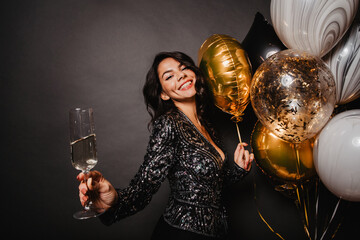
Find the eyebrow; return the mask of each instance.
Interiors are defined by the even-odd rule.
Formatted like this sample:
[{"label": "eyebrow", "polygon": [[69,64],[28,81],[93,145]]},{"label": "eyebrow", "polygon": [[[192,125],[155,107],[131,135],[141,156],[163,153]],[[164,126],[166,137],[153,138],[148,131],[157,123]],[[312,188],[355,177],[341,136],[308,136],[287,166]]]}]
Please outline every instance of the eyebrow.
[{"label": "eyebrow", "polygon": [[162,75],[162,79],[166,73],[173,72],[172,68],[171,70],[169,70],[165,71]]},{"label": "eyebrow", "polygon": [[[162,79],[163,77],[166,73],[173,72],[173,69],[172,69],[165,71],[162,75]],[[186,66],[184,64],[180,63],[179,62],[178,68],[181,68],[181,66]]]}]

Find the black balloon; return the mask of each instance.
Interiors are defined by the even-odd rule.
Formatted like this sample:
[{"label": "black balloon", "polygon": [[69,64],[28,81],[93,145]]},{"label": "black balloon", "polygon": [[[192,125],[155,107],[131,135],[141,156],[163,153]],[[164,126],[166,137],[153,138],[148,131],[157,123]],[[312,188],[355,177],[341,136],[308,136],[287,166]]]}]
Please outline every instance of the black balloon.
[{"label": "black balloon", "polygon": [[264,17],[261,13],[257,12],[255,18],[251,27],[249,31],[244,39],[241,44],[244,49],[247,53],[251,63],[253,74],[256,70],[264,60],[273,54],[280,51],[287,49],[283,44],[276,34],[274,29],[271,24],[266,21]]}]

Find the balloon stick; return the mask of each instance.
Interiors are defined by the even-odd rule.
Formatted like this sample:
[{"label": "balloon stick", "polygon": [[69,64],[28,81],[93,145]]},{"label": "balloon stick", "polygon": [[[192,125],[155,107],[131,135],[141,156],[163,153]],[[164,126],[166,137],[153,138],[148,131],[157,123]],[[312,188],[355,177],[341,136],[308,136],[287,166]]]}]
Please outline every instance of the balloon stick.
[{"label": "balloon stick", "polygon": [[240,145],[242,142],[242,141],[239,128],[238,126],[238,122],[236,122],[237,133],[238,135]]}]

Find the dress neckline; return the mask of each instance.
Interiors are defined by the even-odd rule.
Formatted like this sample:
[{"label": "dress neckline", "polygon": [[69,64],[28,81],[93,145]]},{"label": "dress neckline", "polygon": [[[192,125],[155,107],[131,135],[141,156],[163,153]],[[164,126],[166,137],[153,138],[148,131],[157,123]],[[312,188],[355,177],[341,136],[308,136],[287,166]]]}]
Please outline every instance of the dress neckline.
[{"label": "dress neckline", "polygon": [[[216,148],[201,132],[188,117],[189,116],[185,116],[187,115],[179,109],[178,108],[178,112],[180,112],[185,118],[196,130],[199,134],[215,151],[222,161],[222,163],[225,161],[226,157],[226,155],[224,151],[218,146],[217,147],[223,152],[224,156],[224,159],[218,150]],[[213,138],[212,141],[214,141]],[[214,144],[216,144],[215,141]]]}]

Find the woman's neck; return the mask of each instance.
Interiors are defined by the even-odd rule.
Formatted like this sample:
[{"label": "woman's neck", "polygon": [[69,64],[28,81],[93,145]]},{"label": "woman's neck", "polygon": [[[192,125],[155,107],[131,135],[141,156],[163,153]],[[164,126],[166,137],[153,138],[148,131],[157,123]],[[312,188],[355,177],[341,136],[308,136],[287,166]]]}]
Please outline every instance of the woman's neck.
[{"label": "woman's neck", "polygon": [[185,114],[193,123],[201,125],[198,117],[196,107],[196,103],[194,102],[177,102],[179,103],[175,103],[175,106]]}]

